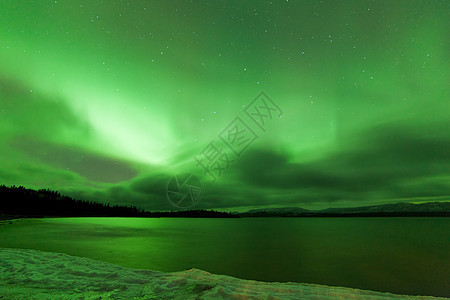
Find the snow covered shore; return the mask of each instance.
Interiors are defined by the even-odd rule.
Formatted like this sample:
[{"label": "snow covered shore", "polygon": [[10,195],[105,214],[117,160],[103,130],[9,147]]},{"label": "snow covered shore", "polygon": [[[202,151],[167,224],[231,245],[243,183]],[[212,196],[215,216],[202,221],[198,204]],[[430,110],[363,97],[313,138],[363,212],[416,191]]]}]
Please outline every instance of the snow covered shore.
[{"label": "snow covered shore", "polygon": [[59,253],[44,252],[36,250],[0,248],[0,298],[11,299],[443,299],[434,297],[405,296],[339,287],[332,287],[320,285],[299,283],[270,283],[239,279],[228,276],[212,274],[201,270],[195,269],[171,273],[127,268],[112,264],[85,258]]}]

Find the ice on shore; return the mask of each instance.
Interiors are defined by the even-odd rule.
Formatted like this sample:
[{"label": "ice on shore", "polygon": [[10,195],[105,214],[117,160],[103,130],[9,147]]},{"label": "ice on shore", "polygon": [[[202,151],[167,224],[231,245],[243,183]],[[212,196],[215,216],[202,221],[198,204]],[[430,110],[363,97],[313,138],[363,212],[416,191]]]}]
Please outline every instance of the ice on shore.
[{"label": "ice on shore", "polygon": [[148,270],[133,269],[95,260],[58,253],[45,252],[36,250],[0,248],[0,298],[13,299],[187,299],[440,299],[436,297],[406,296],[347,288],[300,283],[271,283],[239,279],[223,275],[217,275],[196,269],[170,273]]}]

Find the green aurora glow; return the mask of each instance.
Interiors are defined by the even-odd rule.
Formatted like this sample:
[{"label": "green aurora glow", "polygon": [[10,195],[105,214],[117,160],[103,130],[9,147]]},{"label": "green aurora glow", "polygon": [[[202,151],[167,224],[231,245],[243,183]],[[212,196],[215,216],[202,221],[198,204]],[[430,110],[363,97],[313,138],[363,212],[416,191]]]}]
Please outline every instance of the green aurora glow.
[{"label": "green aurora glow", "polygon": [[[170,176],[183,172],[200,173],[205,191],[196,208],[243,210],[254,207],[293,206],[315,209],[340,206],[357,206],[393,202],[449,201],[450,197],[449,16],[450,3],[446,1],[155,1],[31,1],[2,0],[0,6],[0,183],[37,188],[50,188],[81,199],[133,205],[152,210],[173,209],[164,193]],[[271,121],[266,132],[257,132],[259,137],[216,183],[210,183],[193,160],[236,116],[245,117],[242,111],[263,90],[283,109],[283,117]]]}]

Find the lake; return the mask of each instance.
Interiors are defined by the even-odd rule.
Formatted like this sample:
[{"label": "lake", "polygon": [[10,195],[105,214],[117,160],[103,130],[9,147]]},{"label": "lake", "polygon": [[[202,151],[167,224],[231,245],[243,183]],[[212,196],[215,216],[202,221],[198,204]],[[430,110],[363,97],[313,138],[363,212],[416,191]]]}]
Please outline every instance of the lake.
[{"label": "lake", "polygon": [[0,247],[29,248],[92,258],[134,268],[152,269],[167,272],[196,268],[217,274],[224,274],[240,278],[265,281],[314,283],[335,286],[342,286],[376,291],[415,295],[450,296],[450,218],[414,218],[253,218],[231,219],[141,218],[54,218],[17,220],[12,224],[0,225]]}]

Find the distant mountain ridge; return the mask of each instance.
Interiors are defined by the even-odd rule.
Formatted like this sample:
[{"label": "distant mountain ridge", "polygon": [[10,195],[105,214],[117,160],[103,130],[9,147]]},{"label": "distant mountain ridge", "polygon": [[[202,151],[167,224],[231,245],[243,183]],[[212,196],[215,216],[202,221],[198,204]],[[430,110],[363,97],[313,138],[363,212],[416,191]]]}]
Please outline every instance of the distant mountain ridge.
[{"label": "distant mountain ridge", "polygon": [[404,215],[407,216],[409,215],[414,216],[427,215],[450,216],[450,202],[428,202],[426,203],[417,204],[409,203],[400,203],[376,205],[344,208],[330,208],[319,210],[309,210],[298,207],[272,208],[254,209],[238,214],[242,217],[292,217],[315,216],[348,216],[359,215],[370,216],[368,215],[381,216],[396,215],[400,216]]},{"label": "distant mountain ridge", "polygon": [[362,213],[385,212],[450,212],[450,202],[428,202],[426,203],[417,204],[409,203],[399,203],[379,205],[364,206],[360,207],[342,208],[330,208],[318,211],[324,213]]}]

